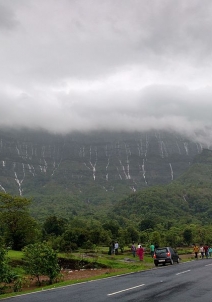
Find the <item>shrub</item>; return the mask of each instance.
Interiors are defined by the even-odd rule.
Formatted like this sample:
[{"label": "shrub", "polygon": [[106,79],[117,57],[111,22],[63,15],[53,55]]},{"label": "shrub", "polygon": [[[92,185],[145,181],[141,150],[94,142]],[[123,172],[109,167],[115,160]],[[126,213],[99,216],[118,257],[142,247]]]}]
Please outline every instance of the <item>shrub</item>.
[{"label": "shrub", "polygon": [[41,285],[41,281],[40,278],[42,275],[50,277],[49,278],[49,284],[52,284],[54,279],[59,275],[60,269],[58,263],[57,253],[50,247],[45,243],[38,243],[34,244],[31,244],[27,246],[23,249],[24,256],[25,268],[26,272],[30,274],[31,276],[36,277],[39,285]]}]

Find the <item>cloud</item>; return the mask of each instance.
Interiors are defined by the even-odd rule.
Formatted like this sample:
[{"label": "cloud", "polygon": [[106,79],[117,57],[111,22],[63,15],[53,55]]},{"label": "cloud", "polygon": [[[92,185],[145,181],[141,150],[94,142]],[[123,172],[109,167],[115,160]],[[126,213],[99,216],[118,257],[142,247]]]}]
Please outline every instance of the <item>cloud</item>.
[{"label": "cloud", "polygon": [[212,77],[212,44],[211,40],[212,16],[212,3],[208,0],[199,1],[195,0],[182,1],[156,0],[149,2],[142,0],[106,0],[60,0],[48,0],[41,3],[32,0],[6,1],[0,0],[0,78],[0,126],[43,128],[50,131],[66,133],[75,130],[86,131],[98,129],[110,130],[145,131],[149,129],[165,129],[174,130],[204,142],[211,139],[210,129],[212,125],[210,116],[212,91],[211,85]]},{"label": "cloud", "polygon": [[5,6],[0,3],[0,31],[7,31],[11,30],[18,25],[18,23],[13,12],[10,8]]}]

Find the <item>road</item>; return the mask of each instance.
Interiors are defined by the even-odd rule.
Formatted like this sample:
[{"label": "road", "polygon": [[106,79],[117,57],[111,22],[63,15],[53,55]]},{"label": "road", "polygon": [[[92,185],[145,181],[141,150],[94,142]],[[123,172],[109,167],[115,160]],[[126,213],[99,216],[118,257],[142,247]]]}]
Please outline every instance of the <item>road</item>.
[{"label": "road", "polygon": [[4,299],[7,302],[62,302],[107,302],[111,301],[132,302],[134,301],[141,302],[149,301],[154,302],[181,302],[212,301],[212,288],[211,284],[212,276],[212,259],[204,259],[179,264],[169,265],[152,269],[151,270],[98,280],[94,281],[86,282],[50,290],[45,290],[35,293],[17,296],[15,297]]}]

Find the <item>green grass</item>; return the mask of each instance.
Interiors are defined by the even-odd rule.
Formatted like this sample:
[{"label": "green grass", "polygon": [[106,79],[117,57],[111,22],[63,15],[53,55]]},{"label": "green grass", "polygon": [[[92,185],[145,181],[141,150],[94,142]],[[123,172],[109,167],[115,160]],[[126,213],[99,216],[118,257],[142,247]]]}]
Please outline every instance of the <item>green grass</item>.
[{"label": "green grass", "polygon": [[[144,261],[139,261],[138,257],[133,257],[130,251],[126,251],[122,254],[116,255],[109,255],[103,250],[94,252],[81,251],[67,254],[59,253],[57,257],[62,257],[77,260],[85,260],[85,261],[96,265],[100,267],[103,266],[109,268],[108,272],[99,276],[92,277],[79,280],[74,280],[59,282],[52,285],[46,285],[42,287],[38,287],[35,291],[39,291],[43,289],[57,288],[58,287],[74,284],[86,281],[101,279],[118,275],[142,271],[154,268],[154,264],[153,260],[148,252],[144,256]],[[11,249],[8,253],[9,258],[15,262],[22,259],[23,255],[23,252],[11,251]],[[178,252],[180,256],[185,253],[189,256],[184,255],[182,262],[191,260],[191,256],[190,252],[193,250],[189,249],[179,249]],[[27,292],[33,292],[29,290],[16,293],[11,293],[0,295],[0,299],[17,295],[23,294]],[[22,276],[25,274],[23,268],[19,265],[13,268],[16,273]],[[111,272],[110,269],[115,269],[116,271]]]},{"label": "green grass", "polygon": [[[68,256],[72,259],[77,260],[83,260],[92,264],[95,268],[106,267],[112,269],[116,269],[121,271],[122,272],[129,272],[143,270],[148,269],[154,267],[153,259],[151,258],[149,254],[145,254],[143,262],[139,261],[138,257],[133,257],[131,252],[126,251],[126,252],[118,254],[119,255],[109,255],[106,253],[102,254],[101,252],[79,253],[73,253]],[[65,254],[59,254],[61,258],[62,257],[66,257],[69,255]]]},{"label": "green grass", "polygon": [[180,255],[185,254],[183,255],[188,254],[192,254],[193,252],[193,248],[191,247],[184,247],[182,248],[178,248],[177,251],[179,254]]},{"label": "green grass", "polygon": [[8,257],[13,260],[21,260],[23,257],[23,252],[19,251],[9,250],[8,253]]}]

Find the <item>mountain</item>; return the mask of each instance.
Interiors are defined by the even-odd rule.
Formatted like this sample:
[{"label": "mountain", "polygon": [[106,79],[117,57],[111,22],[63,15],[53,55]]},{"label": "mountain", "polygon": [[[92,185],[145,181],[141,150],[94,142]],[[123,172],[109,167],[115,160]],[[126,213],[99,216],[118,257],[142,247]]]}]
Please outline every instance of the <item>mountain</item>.
[{"label": "mountain", "polygon": [[202,185],[205,186],[211,186],[212,184],[212,150],[207,149],[203,149],[201,153],[194,157],[192,165],[191,165],[187,171],[177,180],[183,184],[188,185],[193,185],[201,187]]},{"label": "mountain", "polygon": [[212,217],[212,151],[204,149],[203,151],[194,158],[193,163],[178,179],[169,184],[161,186],[156,186],[145,189],[137,193],[132,194],[118,202],[114,206],[110,214],[117,217],[126,218],[132,221],[138,222],[142,220],[149,219],[158,223],[163,223],[169,220],[172,221],[184,223],[198,223],[200,224],[211,223]]},{"label": "mountain", "polygon": [[15,195],[19,195],[32,198],[32,212],[35,217],[40,218],[46,215],[61,213],[65,217],[71,214],[85,213],[90,214],[97,210],[113,204],[132,193],[157,185],[164,185],[172,182],[185,172],[190,166],[195,157],[200,154],[205,146],[198,143],[190,141],[176,133],[156,131],[128,133],[124,132],[106,132],[72,133],[64,135],[54,134],[42,131],[1,129],[0,134],[0,191]]}]

